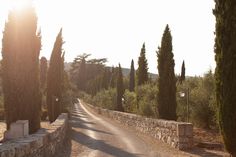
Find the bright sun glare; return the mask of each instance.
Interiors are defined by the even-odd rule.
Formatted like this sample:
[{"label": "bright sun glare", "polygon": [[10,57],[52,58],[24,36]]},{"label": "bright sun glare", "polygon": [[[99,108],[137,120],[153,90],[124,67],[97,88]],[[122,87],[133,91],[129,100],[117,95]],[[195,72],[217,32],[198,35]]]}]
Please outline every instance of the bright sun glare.
[{"label": "bright sun glare", "polygon": [[10,6],[12,9],[21,10],[22,10],[30,4],[31,0],[10,0]]}]

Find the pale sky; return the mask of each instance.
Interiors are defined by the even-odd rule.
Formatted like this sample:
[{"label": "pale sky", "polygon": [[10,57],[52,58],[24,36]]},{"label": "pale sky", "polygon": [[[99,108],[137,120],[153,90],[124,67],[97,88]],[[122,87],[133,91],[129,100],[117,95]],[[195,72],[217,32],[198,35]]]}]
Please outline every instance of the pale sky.
[{"label": "pale sky", "polygon": [[[175,62],[175,71],[178,75],[180,72],[182,61],[185,60],[186,70],[186,75],[201,75],[210,69],[214,70],[215,66],[214,55],[214,39],[215,19],[212,13],[214,6],[214,0],[34,0],[36,10],[38,17],[38,24],[41,28],[42,36],[42,45],[41,56],[45,56],[49,59],[57,33],[62,26],[63,30],[63,36],[65,41],[64,48],[66,52],[66,62],[72,61],[78,55],[84,53],[91,53],[92,57],[99,58],[107,57],[108,61],[108,65],[112,65],[116,66],[120,62],[122,67],[130,68],[131,59],[134,59],[137,69],[137,62],[143,42],[146,42],[146,55],[148,62],[149,72],[158,73],[157,68],[157,62],[156,51],[161,42],[162,35],[166,24],[169,24],[173,39],[173,50]],[[25,0],[0,0],[0,50],[2,46],[1,41],[2,37],[2,33],[9,9],[13,7],[20,7]]]}]

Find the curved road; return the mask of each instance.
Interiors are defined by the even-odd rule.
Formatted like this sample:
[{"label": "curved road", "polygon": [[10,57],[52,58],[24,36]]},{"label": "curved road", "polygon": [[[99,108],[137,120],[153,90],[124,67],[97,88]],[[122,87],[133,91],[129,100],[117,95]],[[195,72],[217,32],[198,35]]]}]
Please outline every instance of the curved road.
[{"label": "curved road", "polygon": [[78,152],[77,156],[84,157],[149,157],[156,156],[154,152],[151,149],[150,145],[140,138],[133,132],[123,127],[118,123],[106,118],[100,116],[94,113],[89,110],[81,103],[77,103],[73,112],[71,120],[72,128],[72,140],[79,142],[83,148]]},{"label": "curved road", "polygon": [[76,103],[78,104],[74,104],[74,108],[69,121],[71,128],[67,135],[69,139],[65,141],[64,148],[60,150],[56,153],[55,157],[158,157],[163,156],[167,157],[171,156],[180,157],[203,157],[219,157],[228,156],[221,152],[214,151],[197,148],[185,152],[179,151],[164,144],[148,136],[143,135],[137,132],[132,129],[125,127],[117,122],[108,118],[102,116],[95,113],[81,103]]}]

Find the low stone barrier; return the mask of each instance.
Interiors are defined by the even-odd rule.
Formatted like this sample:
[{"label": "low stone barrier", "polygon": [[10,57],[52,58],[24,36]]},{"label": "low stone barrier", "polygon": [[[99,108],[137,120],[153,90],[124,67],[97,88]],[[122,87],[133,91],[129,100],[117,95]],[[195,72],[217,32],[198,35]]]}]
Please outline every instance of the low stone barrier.
[{"label": "low stone barrier", "polygon": [[192,147],[193,145],[193,125],[190,123],[171,121],[159,119],[146,118],[135,114],[126,113],[104,109],[94,106],[87,104],[89,108],[93,109],[95,111],[100,114],[110,118],[118,121],[124,125],[134,128],[136,130],[146,134],[164,142],[171,146],[180,150],[188,149]]},{"label": "low stone barrier", "polygon": [[0,145],[0,157],[52,157],[58,149],[62,147],[64,139],[65,139],[66,133],[68,126],[68,115],[65,113],[63,113],[47,128],[43,128],[38,131],[34,134],[27,136],[26,137],[8,141]]}]

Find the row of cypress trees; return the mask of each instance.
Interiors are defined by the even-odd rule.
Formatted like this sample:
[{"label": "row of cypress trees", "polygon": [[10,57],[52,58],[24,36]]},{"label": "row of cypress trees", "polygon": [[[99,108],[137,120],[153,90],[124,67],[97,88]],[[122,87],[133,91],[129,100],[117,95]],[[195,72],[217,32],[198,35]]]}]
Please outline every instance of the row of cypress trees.
[{"label": "row of cypress trees", "polygon": [[[45,88],[46,80],[46,76],[42,76],[47,70],[45,64],[46,60],[42,58],[41,62],[44,63],[44,68],[43,65],[40,73],[39,70],[39,58],[41,47],[41,36],[40,31],[37,31],[37,17],[34,9],[30,3],[24,10],[19,11],[13,10],[9,11],[8,20],[5,24],[5,29],[3,33],[2,46],[2,76],[3,84],[4,104],[7,128],[9,130],[10,124],[18,120],[29,120],[29,132],[32,133],[37,131],[40,127],[40,119],[42,99],[42,94],[39,87]],[[62,75],[62,71],[64,71],[64,54],[61,47],[63,43],[61,36],[61,30],[56,40],[51,57],[50,66],[48,70],[47,96],[49,113],[49,118],[51,122],[55,120],[56,116],[60,113],[61,109],[59,104],[61,100]],[[53,102],[53,97],[58,98],[58,102]],[[42,83],[40,86],[40,78]]]},{"label": "row of cypress trees", "polygon": [[[216,89],[216,93],[218,112],[218,116],[220,129],[222,134],[225,145],[225,147],[232,157],[236,157],[236,103],[236,61],[235,57],[236,51],[236,43],[235,45],[236,37],[236,10],[235,12],[236,5],[236,1],[232,0],[215,0],[215,8],[213,12],[216,18],[216,27],[215,50],[216,70],[215,68]],[[168,25],[167,25],[163,34],[161,45],[158,49],[157,53],[158,59],[158,71],[159,75],[158,80],[158,86],[159,90],[158,95],[158,109],[160,118],[172,120],[176,120],[176,82],[177,80],[174,73],[174,67],[175,65],[172,50],[172,38],[170,30]],[[143,44],[138,62],[139,66],[137,72],[138,86],[146,82],[148,78],[147,75],[147,62],[145,56],[145,44]],[[130,91],[134,91],[134,78],[133,61],[131,62],[130,85]],[[182,70],[180,78],[180,83],[185,80],[185,64],[183,60],[182,66]]]},{"label": "row of cypress trees", "polygon": [[[157,84],[159,89],[158,96],[158,109],[160,118],[166,119],[175,120],[177,119],[176,110],[177,103],[176,102],[176,78],[174,70],[175,63],[174,62],[174,56],[172,50],[172,38],[170,30],[168,25],[167,25],[163,34],[161,45],[158,49],[157,53],[158,61],[158,70],[159,74],[158,78],[158,82]],[[149,79],[148,72],[148,65],[146,57],[146,54],[145,43],[144,43],[141,49],[140,55],[138,59],[137,80],[137,86],[140,86],[144,84],[148,83]],[[135,91],[135,72],[133,60],[131,62],[131,67],[129,85],[129,89],[131,92]],[[182,67],[182,71],[181,78],[185,76],[185,68],[186,67]],[[139,95],[137,95],[137,101],[139,101]],[[183,66],[184,66],[184,62],[183,61]]]}]

